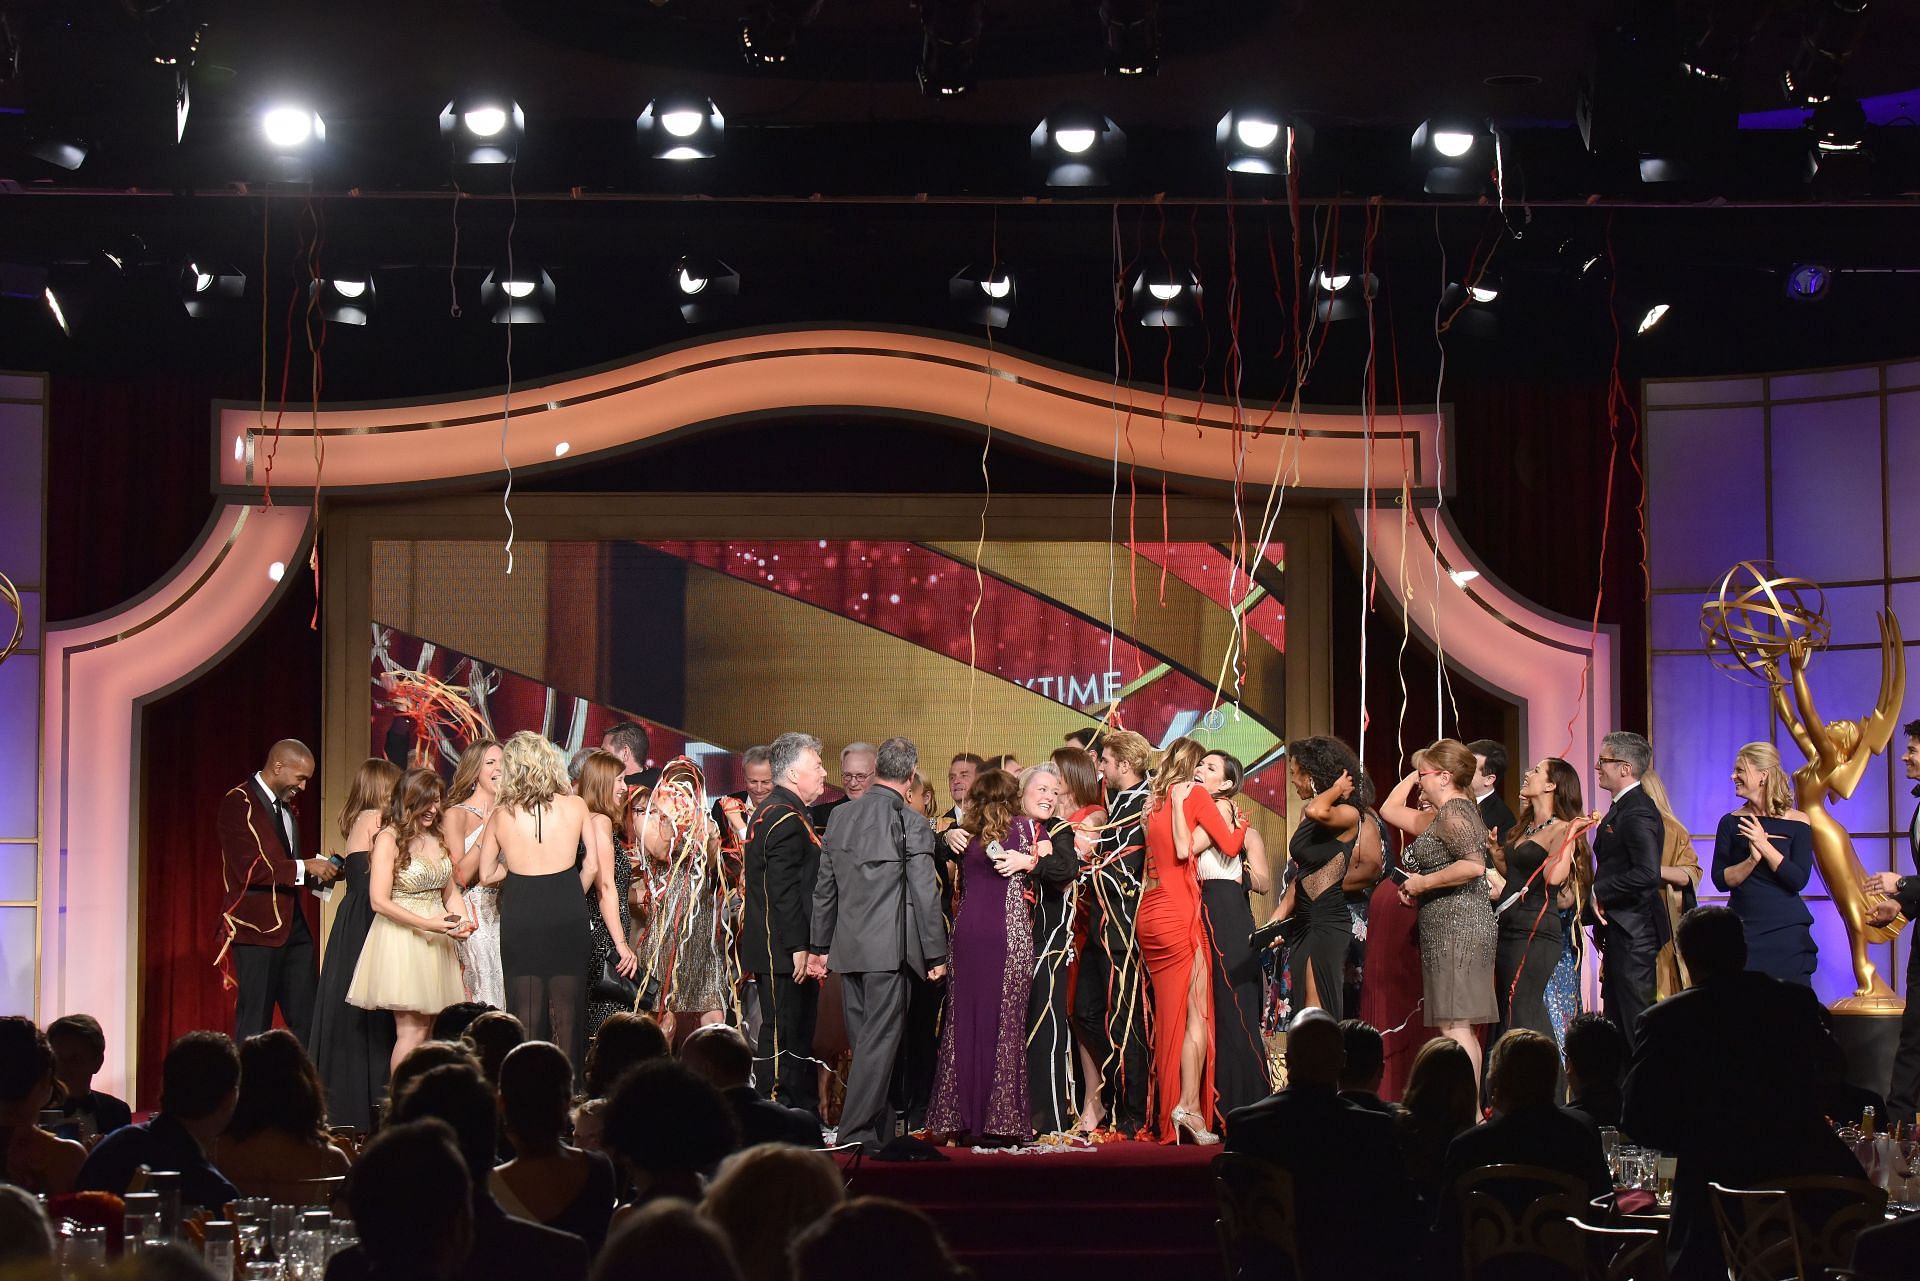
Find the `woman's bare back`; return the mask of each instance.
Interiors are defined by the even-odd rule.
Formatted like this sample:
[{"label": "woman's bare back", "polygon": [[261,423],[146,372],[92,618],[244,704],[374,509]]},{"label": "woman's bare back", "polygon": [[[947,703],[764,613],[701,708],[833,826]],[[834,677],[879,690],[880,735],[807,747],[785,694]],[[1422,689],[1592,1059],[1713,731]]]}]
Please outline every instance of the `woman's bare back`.
[{"label": "woman's bare back", "polygon": [[501,807],[489,818],[487,842],[497,843],[500,858],[510,873],[529,876],[546,875],[575,868],[588,811],[584,801],[573,795],[557,795],[546,805],[530,811]]}]

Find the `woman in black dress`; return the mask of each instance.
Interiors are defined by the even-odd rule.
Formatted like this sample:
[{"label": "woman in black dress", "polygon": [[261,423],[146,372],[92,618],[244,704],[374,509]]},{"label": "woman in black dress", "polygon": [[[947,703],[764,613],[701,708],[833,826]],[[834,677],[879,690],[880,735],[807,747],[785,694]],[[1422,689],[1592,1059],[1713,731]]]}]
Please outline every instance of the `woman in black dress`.
[{"label": "woman in black dress", "polygon": [[632,864],[625,841],[627,788],[620,759],[602,751],[590,754],[582,765],[577,791],[589,808],[587,847],[596,849],[606,862],[585,885],[587,920],[591,940],[587,976],[588,985],[586,1036],[589,1042],[610,1015],[631,1008],[631,1001],[617,999],[603,987],[596,987],[606,963],[617,959],[613,930],[605,916],[605,894],[612,893],[616,901],[618,937],[625,943],[634,937],[630,896]]},{"label": "woman in black dress", "polygon": [[[1252,942],[1253,920],[1248,893],[1267,893],[1272,883],[1259,833],[1248,829],[1240,856],[1223,859],[1203,828],[1193,832],[1193,846],[1209,943],[1213,995],[1214,1083],[1222,1115],[1265,1097],[1272,1092],[1260,1022],[1265,997],[1260,951]],[[1231,826],[1247,826],[1234,801],[1244,772],[1240,760],[1224,752],[1210,752],[1196,769],[1194,782],[1209,793]]]},{"label": "woman in black dress", "polygon": [[1350,747],[1332,736],[1316,736],[1288,744],[1289,775],[1297,797],[1306,802],[1289,840],[1289,882],[1263,937],[1283,931],[1292,936],[1288,948],[1289,981],[1295,1008],[1318,1006],[1337,1019],[1344,1017],[1345,966],[1352,939],[1352,917],[1347,906],[1344,884],[1364,816],[1354,797],[1361,768]]},{"label": "woman in black dress", "polygon": [[1502,1032],[1519,1028],[1554,1037],[1554,1022],[1546,1004],[1546,992],[1563,952],[1563,930],[1556,900],[1576,860],[1589,858],[1584,833],[1591,821],[1582,815],[1582,796],[1579,775],[1564,759],[1547,757],[1531,767],[1522,778],[1519,794],[1525,808],[1502,848],[1494,850],[1496,867],[1488,873],[1489,891],[1497,913],[1495,988]]},{"label": "woman in black dress", "polygon": [[337,823],[347,849],[342,879],[333,892],[337,898],[317,987],[313,1023],[308,1041],[313,1062],[326,1091],[326,1112],[333,1124],[371,1131],[384,1092],[395,1038],[394,1016],[388,1010],[366,1010],[349,1004],[345,998],[374,916],[369,897],[369,851],[402,771],[386,759],[368,758],[358,769]]},{"label": "woman in black dress", "polygon": [[1058,794],[1051,811],[1050,846],[1034,873],[1034,971],[1028,1011],[1027,1065],[1030,1105],[1037,1134],[1065,1133],[1076,1121],[1078,1088],[1076,1048],[1070,1021],[1069,996],[1079,873],[1083,857],[1091,857],[1107,815],[1100,779],[1085,750],[1069,745],[1055,750],[1034,776],[1053,785]]}]

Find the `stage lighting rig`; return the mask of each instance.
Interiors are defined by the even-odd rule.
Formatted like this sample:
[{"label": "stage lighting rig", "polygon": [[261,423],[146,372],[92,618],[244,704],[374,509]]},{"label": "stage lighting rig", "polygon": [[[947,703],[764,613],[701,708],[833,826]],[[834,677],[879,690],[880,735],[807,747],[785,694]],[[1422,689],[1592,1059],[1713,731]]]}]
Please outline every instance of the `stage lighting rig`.
[{"label": "stage lighting rig", "polygon": [[187,261],[179,270],[176,284],[177,294],[187,314],[194,319],[202,319],[217,315],[225,308],[241,299],[245,294],[246,276],[236,267],[203,257]]},{"label": "stage lighting rig", "polygon": [[1780,86],[1787,103],[1798,106],[1816,106],[1832,98],[1839,90],[1844,64],[1851,53],[1865,24],[1868,0],[1814,0],[1808,7],[1803,32],[1787,69],[1781,75]]},{"label": "stage lighting rig", "polygon": [[1867,121],[1864,110],[1857,99],[1839,93],[1813,109],[1807,125],[1806,177],[1816,188],[1818,195],[1827,198],[1844,198],[1862,196],[1871,193],[1873,156],[1867,142]]},{"label": "stage lighting rig", "polygon": [[459,165],[472,167],[505,165],[516,161],[525,130],[524,112],[516,102],[500,95],[468,95],[453,99],[438,116],[441,138],[449,144],[454,162]]},{"label": "stage lighting rig", "polygon": [[1835,272],[1828,265],[1816,263],[1796,263],[1787,272],[1784,284],[1785,296],[1793,302],[1822,302],[1830,293]]},{"label": "stage lighting rig", "polygon": [[1144,268],[1137,272],[1129,288],[1129,305],[1133,311],[1136,323],[1146,328],[1165,328],[1191,326],[1202,322],[1203,287],[1197,275],[1191,268],[1176,264]]},{"label": "stage lighting rig", "polygon": [[1008,323],[1019,298],[1014,276],[1004,263],[995,263],[983,269],[970,264],[951,278],[948,286],[949,298],[960,318],[968,323],[1003,329]]},{"label": "stage lighting rig", "polygon": [[1057,187],[1095,187],[1108,185],[1119,162],[1125,155],[1126,137],[1113,121],[1098,111],[1073,103],[1051,113],[1035,129],[1030,138],[1030,154],[1043,171],[1046,185]]},{"label": "stage lighting rig", "polygon": [[365,326],[377,304],[378,296],[376,282],[371,271],[363,267],[343,266],[330,267],[328,279],[309,281],[309,295],[330,323]]},{"label": "stage lighting rig", "polygon": [[724,139],[725,119],[717,105],[709,98],[677,93],[659,97],[649,102],[636,120],[636,132],[640,145],[655,159],[678,161],[711,159],[718,155]]},{"label": "stage lighting rig", "polygon": [[550,317],[558,294],[552,278],[544,269],[532,263],[519,263],[510,269],[504,265],[489,272],[482,282],[481,293],[482,304],[488,311],[491,322],[497,324],[545,323]]},{"label": "stage lighting rig", "polygon": [[1160,57],[1159,0],[1101,0],[1099,15],[1103,30],[1106,55],[1106,75],[1123,77],[1150,76],[1157,72]]},{"label": "stage lighting rig", "polygon": [[725,314],[739,293],[741,281],[738,272],[722,261],[701,255],[686,255],[676,261],[671,270],[672,284],[678,298],[678,306],[682,319],[690,325],[708,323]]},{"label": "stage lighting rig", "polygon": [[931,97],[951,97],[971,93],[975,87],[975,64],[982,31],[984,0],[922,0],[922,45],[917,74],[922,94]]},{"label": "stage lighting rig", "polygon": [[326,126],[322,116],[304,104],[283,103],[270,106],[260,114],[260,136],[267,153],[267,176],[269,181],[308,182],[313,180],[325,148]]},{"label": "stage lighting rig", "polygon": [[1303,154],[1311,147],[1312,131],[1277,111],[1261,106],[1235,108],[1222,117],[1216,127],[1216,144],[1229,171],[1248,175],[1283,176],[1289,171],[1290,151]]},{"label": "stage lighting rig", "polygon": [[1378,296],[1379,284],[1377,275],[1355,271],[1350,267],[1336,264],[1332,267],[1317,269],[1314,278],[1316,318],[1324,324],[1350,319],[1364,314],[1368,302]]},{"label": "stage lighting rig", "polygon": [[742,19],[739,30],[739,43],[742,54],[749,66],[763,68],[781,66],[792,57],[798,46],[800,28],[812,22],[822,7],[825,0],[760,0],[746,18]]},{"label": "stage lighting rig", "polygon": [[1413,162],[1424,174],[1423,189],[1429,194],[1478,195],[1485,189],[1494,166],[1494,137],[1486,121],[1469,116],[1434,116],[1423,123],[1412,134],[1411,145]]}]

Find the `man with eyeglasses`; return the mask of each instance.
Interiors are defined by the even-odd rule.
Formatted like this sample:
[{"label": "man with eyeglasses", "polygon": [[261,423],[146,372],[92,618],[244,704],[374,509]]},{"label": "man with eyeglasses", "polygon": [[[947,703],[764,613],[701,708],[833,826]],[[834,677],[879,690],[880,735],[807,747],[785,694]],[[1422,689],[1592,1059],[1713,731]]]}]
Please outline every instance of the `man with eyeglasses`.
[{"label": "man with eyeglasses", "polygon": [[877,750],[873,744],[863,741],[858,741],[843,747],[840,756],[842,779],[841,783],[842,797],[812,806],[812,819],[816,831],[824,832],[833,812],[839,807],[865,794],[872,787],[877,765]]},{"label": "man with eyeglasses", "polygon": [[1602,924],[1598,936],[1605,955],[1602,988],[1605,1015],[1634,1044],[1640,1014],[1657,1000],[1656,956],[1672,932],[1660,896],[1660,869],[1664,830],[1660,812],[1639,781],[1652,764],[1651,744],[1640,734],[1614,731],[1603,738],[1595,765],[1597,785],[1615,798],[1591,841],[1596,864],[1592,896]]}]

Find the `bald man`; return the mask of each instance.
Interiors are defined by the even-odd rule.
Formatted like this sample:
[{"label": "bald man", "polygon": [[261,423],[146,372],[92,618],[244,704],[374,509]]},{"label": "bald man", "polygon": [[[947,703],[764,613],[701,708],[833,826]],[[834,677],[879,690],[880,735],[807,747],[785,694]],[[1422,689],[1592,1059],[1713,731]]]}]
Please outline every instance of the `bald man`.
[{"label": "bald man", "polygon": [[309,784],[315,769],[314,753],[298,740],[284,739],[272,746],[260,771],[224,794],[216,824],[222,860],[224,942],[216,962],[237,993],[234,1036],[240,1040],[270,1029],[276,1006],[288,1028],[304,1041],[312,1022],[317,974],[314,940],[318,932],[317,910],[310,921],[312,897],[301,892],[303,884],[328,885],[339,874],[331,862],[322,858],[301,858],[298,822],[289,805]]}]

